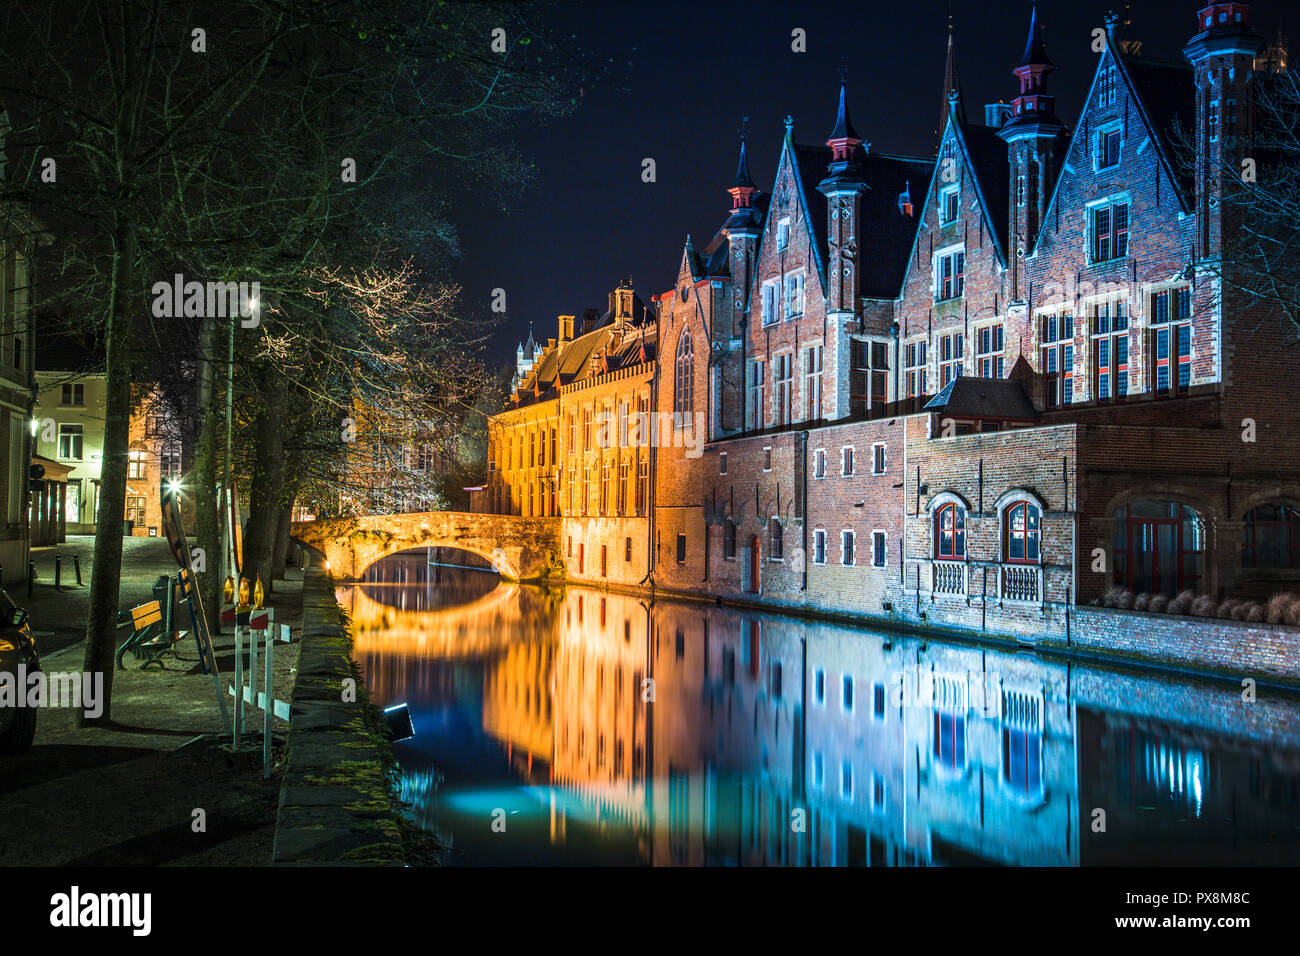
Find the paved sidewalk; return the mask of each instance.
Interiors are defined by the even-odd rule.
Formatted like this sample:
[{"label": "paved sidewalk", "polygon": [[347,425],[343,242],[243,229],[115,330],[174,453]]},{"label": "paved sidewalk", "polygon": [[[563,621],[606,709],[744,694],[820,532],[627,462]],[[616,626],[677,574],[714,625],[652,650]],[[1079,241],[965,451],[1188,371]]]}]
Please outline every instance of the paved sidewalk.
[{"label": "paved sidewalk", "polygon": [[[0,828],[0,865],[263,865],[270,862],[279,787],[279,747],[271,780],[263,780],[259,757],[251,767],[228,764],[208,753],[178,753],[176,749],[199,735],[221,732],[222,724],[211,677],[202,673],[193,639],[188,637],[161,669],[140,670],[140,662],[127,654],[125,670],[115,671],[110,725],[80,728],[75,710],[46,707],[39,712],[35,745],[27,755],[0,758],[0,796],[7,818],[23,821],[20,827]],[[31,627],[38,637],[43,669],[49,673],[81,670],[93,540],[80,535],[59,546],[32,551],[40,577],[30,599],[24,587],[9,590],[12,598],[31,612]],[[275,697],[287,701],[293,694],[302,616],[302,571],[290,569],[290,580],[277,582],[267,604],[276,607],[276,620],[293,628],[293,644],[276,644],[273,681]],[[127,538],[124,545],[122,597],[124,607],[150,600],[152,583],[160,573],[174,573],[177,567],[163,538]],[[234,662],[233,634],[213,636],[223,686],[231,682]],[[63,554],[65,591],[53,590],[54,554]],[[71,554],[81,554],[83,586],[76,588]],[[205,830],[194,832],[194,811],[204,810]],[[246,711],[246,719],[260,731],[261,711]],[[288,725],[275,719],[273,733],[283,736]]]},{"label": "paved sidewalk", "polygon": [[[70,535],[65,544],[31,549],[31,561],[35,564],[37,576],[31,597],[25,584],[11,584],[7,589],[12,601],[30,611],[30,626],[35,636],[42,657],[83,641],[88,609],[94,545],[94,537],[89,535]],[[152,599],[152,586],[159,574],[174,574],[179,569],[164,538],[131,537],[124,539],[120,600],[122,607],[131,607]],[[54,588],[56,555],[62,557],[61,591]],[[74,568],[74,555],[80,559],[82,586],[77,586]]]}]

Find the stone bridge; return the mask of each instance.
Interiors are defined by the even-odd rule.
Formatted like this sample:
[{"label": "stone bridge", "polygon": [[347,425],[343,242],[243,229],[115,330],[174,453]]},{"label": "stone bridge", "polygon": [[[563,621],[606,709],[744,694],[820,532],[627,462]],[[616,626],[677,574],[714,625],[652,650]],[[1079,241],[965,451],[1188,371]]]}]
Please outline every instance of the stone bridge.
[{"label": "stone bridge", "polygon": [[359,578],[369,566],[382,558],[405,550],[432,547],[457,548],[486,558],[504,578],[517,581],[536,581],[564,577],[559,545],[559,519],[456,512],[426,512],[329,519],[292,523],[291,534],[296,540],[323,553],[334,578]]}]

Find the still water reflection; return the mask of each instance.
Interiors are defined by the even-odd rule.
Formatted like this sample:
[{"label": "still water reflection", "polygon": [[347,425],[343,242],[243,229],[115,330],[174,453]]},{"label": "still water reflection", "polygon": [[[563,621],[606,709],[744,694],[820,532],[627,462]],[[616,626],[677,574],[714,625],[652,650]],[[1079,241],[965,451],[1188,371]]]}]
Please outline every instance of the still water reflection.
[{"label": "still water reflection", "polygon": [[551,593],[501,583],[491,571],[426,565],[424,555],[387,558],[361,584],[339,588],[339,600],[352,614],[358,658],[376,704],[409,703],[417,736],[396,747],[413,816],[453,848],[452,862],[477,864],[830,865],[927,865],[1288,864],[1300,861],[1300,701],[1266,693],[1247,704],[1238,688],[1040,658],[1034,654],[859,630],[691,603],[655,601],[578,588]]}]

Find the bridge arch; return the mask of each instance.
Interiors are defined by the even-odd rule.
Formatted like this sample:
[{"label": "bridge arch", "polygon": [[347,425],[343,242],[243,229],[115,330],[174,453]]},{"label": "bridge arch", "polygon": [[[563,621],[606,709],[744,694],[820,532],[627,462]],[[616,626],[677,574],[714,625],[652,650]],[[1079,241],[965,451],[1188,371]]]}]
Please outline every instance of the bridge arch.
[{"label": "bridge arch", "polygon": [[357,579],[378,560],[403,551],[428,547],[446,547],[467,551],[485,559],[508,581],[537,581],[563,577],[563,565],[559,556],[559,519],[451,512],[427,512],[328,519],[293,523],[291,533],[295,539],[323,553],[334,577]]}]

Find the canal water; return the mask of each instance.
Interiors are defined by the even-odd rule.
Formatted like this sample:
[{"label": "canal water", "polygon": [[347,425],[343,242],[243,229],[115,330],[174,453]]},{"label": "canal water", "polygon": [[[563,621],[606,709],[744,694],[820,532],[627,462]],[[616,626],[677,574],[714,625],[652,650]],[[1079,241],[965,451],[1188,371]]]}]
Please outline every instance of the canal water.
[{"label": "canal water", "polygon": [[582,588],[548,591],[508,584],[483,568],[429,565],[423,553],[387,558],[337,595],[352,617],[357,656],[375,704],[409,704],[416,736],[395,746],[412,818],[448,846],[450,862],[471,865],[1286,865],[1300,864],[1300,700],[1261,689],[1253,698],[1241,686],[1039,656],[1031,651],[846,627],[695,603],[645,599]]}]

